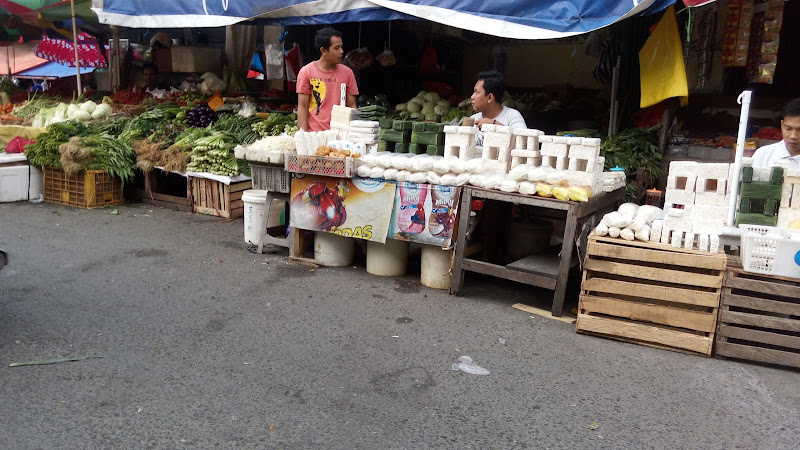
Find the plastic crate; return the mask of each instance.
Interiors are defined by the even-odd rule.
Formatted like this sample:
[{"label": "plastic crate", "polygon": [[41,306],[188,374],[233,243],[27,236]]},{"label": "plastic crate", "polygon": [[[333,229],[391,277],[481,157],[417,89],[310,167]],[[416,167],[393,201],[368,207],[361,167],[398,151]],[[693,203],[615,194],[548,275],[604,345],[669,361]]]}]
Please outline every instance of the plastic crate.
[{"label": "plastic crate", "polygon": [[250,162],[251,176],[253,183],[253,189],[264,190],[282,193],[290,193],[291,174],[285,170],[284,166],[276,166]]},{"label": "plastic crate", "polygon": [[339,177],[350,178],[354,176],[353,159],[349,157],[345,158],[340,158],[317,156],[302,156],[295,154],[287,154],[285,166],[286,171],[290,172],[320,175],[332,177]]},{"label": "plastic crate", "polygon": [[84,170],[73,176],[69,176],[61,168],[44,167],[43,193],[44,199],[47,202],[85,208],[100,207],[116,205],[124,203],[121,179],[110,176],[101,170]]},{"label": "plastic crate", "polygon": [[767,226],[740,224],[739,227],[742,231],[741,244],[741,254],[743,270],[750,272],[795,278],[800,278],[800,232],[794,232],[780,228]]}]

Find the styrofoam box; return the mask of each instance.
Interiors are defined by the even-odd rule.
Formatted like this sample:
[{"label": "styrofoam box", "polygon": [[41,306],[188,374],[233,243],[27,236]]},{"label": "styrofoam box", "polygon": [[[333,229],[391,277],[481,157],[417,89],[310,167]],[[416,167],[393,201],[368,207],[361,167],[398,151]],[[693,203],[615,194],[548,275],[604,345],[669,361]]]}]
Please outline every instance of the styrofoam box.
[{"label": "styrofoam box", "polygon": [[25,165],[19,165],[15,166],[0,166],[0,202],[13,202],[41,198],[43,189],[43,179],[42,172],[36,167]]}]

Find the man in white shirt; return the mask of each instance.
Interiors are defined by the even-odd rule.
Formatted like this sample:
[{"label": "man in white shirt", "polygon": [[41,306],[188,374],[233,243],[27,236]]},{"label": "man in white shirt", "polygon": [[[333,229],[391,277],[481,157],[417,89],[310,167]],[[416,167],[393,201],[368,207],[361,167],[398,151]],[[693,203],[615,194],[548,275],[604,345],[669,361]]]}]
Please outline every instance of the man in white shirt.
[{"label": "man in white shirt", "polygon": [[761,147],[753,154],[753,167],[770,167],[774,165],[779,161],[787,161],[789,169],[800,169],[800,97],[789,102],[785,107],[783,111],[781,123],[781,128],[783,140],[777,143]]},{"label": "man in white shirt", "polygon": [[[485,124],[493,124],[518,128],[527,128],[525,121],[519,111],[502,105],[501,100],[505,91],[505,82],[502,74],[495,70],[480,72],[471,97],[472,108],[478,113],[471,116],[475,121],[475,125],[480,128]],[[476,137],[476,145],[483,146],[483,132],[479,131]]]}]

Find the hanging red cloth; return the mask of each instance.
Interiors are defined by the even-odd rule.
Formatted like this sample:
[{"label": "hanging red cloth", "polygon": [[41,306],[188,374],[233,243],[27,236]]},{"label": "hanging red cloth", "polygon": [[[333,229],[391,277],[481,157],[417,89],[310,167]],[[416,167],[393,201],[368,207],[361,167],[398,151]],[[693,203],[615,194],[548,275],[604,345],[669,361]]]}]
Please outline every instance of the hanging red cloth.
[{"label": "hanging red cloth", "polygon": [[[36,47],[35,52],[36,56],[68,66],[75,67],[75,48],[73,42],[65,39],[52,39],[43,33],[42,39]],[[107,67],[107,61],[101,53],[101,48],[93,36],[82,31],[78,36],[78,56],[81,67]]]}]

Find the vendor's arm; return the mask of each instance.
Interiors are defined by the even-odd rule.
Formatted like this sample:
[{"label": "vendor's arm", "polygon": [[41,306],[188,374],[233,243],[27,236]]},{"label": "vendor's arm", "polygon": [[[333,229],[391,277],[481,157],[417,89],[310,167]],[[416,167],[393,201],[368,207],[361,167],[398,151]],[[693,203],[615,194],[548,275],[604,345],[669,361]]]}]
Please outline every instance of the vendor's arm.
[{"label": "vendor's arm", "polygon": [[346,97],[346,106],[350,108],[357,108],[357,97],[354,95],[349,95],[349,93]]},{"label": "vendor's arm", "polygon": [[309,112],[310,94],[298,94],[298,125],[300,129],[304,131],[308,131],[308,118]]}]

